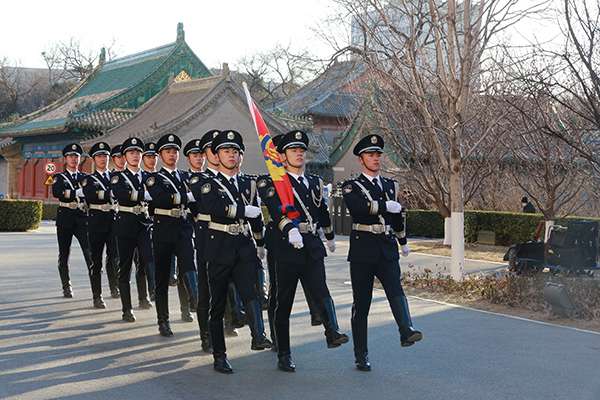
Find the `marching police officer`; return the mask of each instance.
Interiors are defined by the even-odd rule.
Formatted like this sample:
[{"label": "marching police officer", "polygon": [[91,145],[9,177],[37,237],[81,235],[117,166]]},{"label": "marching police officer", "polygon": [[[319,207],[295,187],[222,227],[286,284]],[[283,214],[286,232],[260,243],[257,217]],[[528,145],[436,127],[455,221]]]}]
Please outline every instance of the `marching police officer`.
[{"label": "marching police officer", "polygon": [[101,283],[102,259],[105,246],[107,255],[106,272],[108,277],[111,294],[114,298],[119,298],[118,281],[118,257],[116,245],[116,239],[112,231],[115,217],[114,204],[111,196],[109,171],[107,167],[111,148],[106,142],[98,142],[91,147],[89,154],[95,165],[95,173],[86,175],[81,184],[89,210],[88,225],[88,237],[93,265],[89,273],[93,296],[93,303],[95,308],[105,308],[106,306],[103,300]]},{"label": "marching police officer", "polygon": [[148,216],[147,207],[147,202],[150,198],[145,190],[143,183],[147,175],[140,168],[141,155],[145,145],[139,138],[128,138],[123,144],[121,149],[128,165],[124,171],[115,171],[111,179],[111,188],[114,196],[118,201],[119,205],[113,230],[117,239],[117,245],[119,257],[119,286],[121,297],[123,314],[122,319],[128,322],[132,322],[136,320],[132,310],[130,281],[134,252],[137,249],[141,264],[144,268],[148,279],[150,292],[154,292],[154,264],[150,234],[152,223]]},{"label": "marching police officer", "polygon": [[83,192],[79,186],[84,174],[77,172],[83,150],[79,144],[71,143],[64,147],[63,154],[66,171],[54,174],[52,185],[52,194],[60,201],[56,219],[57,235],[59,249],[58,268],[63,290],[64,297],[72,299],[73,295],[69,271],[69,260],[72,238],[76,237],[81,247],[88,270],[92,268],[92,260],[87,237],[87,220],[88,216],[84,208],[83,197]]},{"label": "marching police officer", "polygon": [[213,140],[210,148],[220,162],[220,170],[216,177],[208,179],[201,186],[202,201],[211,217],[205,254],[208,265],[208,272],[211,301],[209,329],[213,346],[214,368],[217,372],[232,374],[233,370],[227,359],[223,326],[223,318],[229,281],[233,280],[244,304],[252,336],[251,350],[260,350],[272,347],[272,343],[265,337],[261,306],[255,288],[255,270],[257,259],[257,248],[250,235],[251,230],[258,246],[263,246],[263,226],[260,208],[256,196],[255,182],[237,175],[235,170],[239,164],[239,154],[243,147],[243,139],[237,131],[228,130],[220,132]]},{"label": "marching police officer", "polygon": [[285,372],[295,372],[295,366],[291,359],[289,325],[289,321],[298,281],[302,277],[317,304],[325,330],[326,341],[328,348],[334,348],[350,341],[346,334],[340,333],[335,312],[334,304],[326,284],[324,258],[327,254],[318,232],[320,227],[326,235],[329,252],[335,251],[334,235],[328,210],[323,197],[323,182],[320,177],[304,173],[304,168],[309,139],[305,132],[299,131],[290,131],[279,140],[277,147],[281,159],[286,160],[286,170],[294,192],[294,204],[300,216],[297,221],[293,221],[281,212],[282,204],[271,181],[261,180],[258,184],[259,188],[268,185],[264,201],[273,219],[278,222],[279,233],[275,255],[276,259],[277,305],[275,312],[275,328],[278,350],[278,367]]},{"label": "marching police officer", "polygon": [[384,145],[383,137],[372,134],[360,140],[353,150],[363,168],[361,176],[346,181],[343,185],[344,200],[353,220],[348,257],[353,291],[352,316],[351,320],[355,355],[355,366],[362,371],[371,371],[371,365],[368,359],[367,334],[367,319],[372,297],[373,284],[375,276],[381,281],[400,333],[401,347],[407,347],[422,339],[422,333],[413,329],[406,298],[401,285],[401,274],[399,264],[398,243],[403,256],[408,256],[409,251],[405,234],[405,215],[402,211],[402,207],[397,201],[399,193],[396,181],[379,176]]},{"label": "marching police officer", "polygon": [[112,147],[110,155],[113,162],[114,166],[113,170],[111,170],[111,176],[112,178],[112,174],[116,171],[122,171],[125,169],[126,161],[121,150],[121,146],[120,144],[113,147]]},{"label": "marching police officer", "polygon": [[177,164],[181,147],[181,139],[174,134],[167,134],[160,138],[157,143],[158,154],[163,163],[163,167],[157,172],[147,177],[145,183],[154,204],[154,224],[152,237],[155,266],[155,298],[159,330],[161,336],[172,336],[169,318],[168,296],[169,280],[173,255],[177,256],[177,264],[179,271],[178,279],[182,280],[188,294],[190,309],[196,311],[198,300],[198,287],[194,260],[193,233],[193,227],[187,219],[187,206],[189,198],[193,198],[189,192],[181,172],[177,168]]}]

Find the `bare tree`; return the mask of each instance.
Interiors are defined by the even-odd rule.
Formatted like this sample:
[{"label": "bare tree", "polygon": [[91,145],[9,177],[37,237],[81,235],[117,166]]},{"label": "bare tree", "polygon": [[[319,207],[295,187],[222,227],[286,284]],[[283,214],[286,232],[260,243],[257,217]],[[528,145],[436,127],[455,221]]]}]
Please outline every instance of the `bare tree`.
[{"label": "bare tree", "polygon": [[25,100],[40,86],[40,81],[31,74],[27,74],[23,67],[17,62],[10,64],[7,58],[0,59],[0,121],[12,118],[16,118],[29,111],[27,105],[24,105]]},{"label": "bare tree", "polygon": [[259,52],[242,57],[237,63],[237,69],[247,83],[254,98],[261,103],[271,102],[287,96],[312,79],[323,69],[323,62],[319,60],[306,49],[295,51],[288,43],[287,47],[278,43],[274,48],[266,52]]},{"label": "bare tree", "polygon": [[[451,230],[452,258],[451,275],[460,280],[464,263],[464,232],[463,211],[465,195],[464,181],[479,168],[470,162],[480,155],[476,152],[494,139],[494,119],[484,125],[478,115],[486,101],[480,94],[479,85],[484,54],[495,34],[519,21],[530,13],[542,10],[542,2],[533,2],[529,6],[517,8],[515,0],[446,1],[422,0],[407,1],[353,0],[336,0],[339,4],[353,16],[354,42],[351,50],[366,60],[373,70],[376,84],[382,93],[391,93],[395,102],[402,107],[380,107],[387,121],[396,118],[390,111],[402,111],[399,118],[387,132],[387,136],[398,135],[400,142],[411,139],[414,143],[414,161],[423,160],[422,167],[413,162],[409,167],[419,175],[421,184],[428,192],[445,218],[451,217]],[[399,135],[394,132],[403,127]]]}]

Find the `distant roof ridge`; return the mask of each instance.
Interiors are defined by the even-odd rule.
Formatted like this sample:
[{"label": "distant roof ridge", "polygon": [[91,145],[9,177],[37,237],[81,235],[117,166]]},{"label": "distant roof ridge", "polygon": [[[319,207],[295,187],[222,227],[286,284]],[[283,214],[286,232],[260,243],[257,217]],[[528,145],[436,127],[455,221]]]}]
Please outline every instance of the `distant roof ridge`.
[{"label": "distant roof ridge", "polygon": [[156,56],[163,55],[166,53],[170,53],[176,46],[180,44],[179,42],[173,42],[168,44],[160,46],[129,55],[113,59],[114,60],[107,61],[102,65],[102,69],[106,71],[107,70],[123,67],[138,63],[154,57]]}]

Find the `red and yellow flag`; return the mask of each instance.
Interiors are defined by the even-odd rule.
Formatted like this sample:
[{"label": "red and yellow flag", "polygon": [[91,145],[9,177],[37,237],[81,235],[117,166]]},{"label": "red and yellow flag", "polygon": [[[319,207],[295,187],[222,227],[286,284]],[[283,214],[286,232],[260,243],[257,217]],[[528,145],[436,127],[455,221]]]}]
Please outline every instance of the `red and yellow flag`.
[{"label": "red and yellow flag", "polygon": [[287,217],[293,221],[299,217],[299,213],[294,206],[294,199],[293,190],[289,178],[276,150],[264,121],[252,99],[246,83],[243,83],[248,105],[257,133],[263,152],[264,157],[271,177],[274,183],[274,185],[282,204],[282,211]]}]

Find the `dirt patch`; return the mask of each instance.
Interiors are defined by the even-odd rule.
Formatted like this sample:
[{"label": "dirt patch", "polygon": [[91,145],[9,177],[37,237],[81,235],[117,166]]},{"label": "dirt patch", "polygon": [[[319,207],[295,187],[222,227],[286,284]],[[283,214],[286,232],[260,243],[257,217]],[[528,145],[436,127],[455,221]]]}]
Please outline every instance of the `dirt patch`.
[{"label": "dirt patch", "polygon": [[469,307],[480,310],[496,313],[504,314],[537,321],[593,331],[600,332],[600,320],[592,320],[588,321],[576,319],[569,319],[551,315],[546,312],[540,312],[510,307],[503,305],[493,304],[484,300],[473,298],[466,298],[460,295],[436,292],[405,286],[404,289],[406,294],[432,300]]}]

